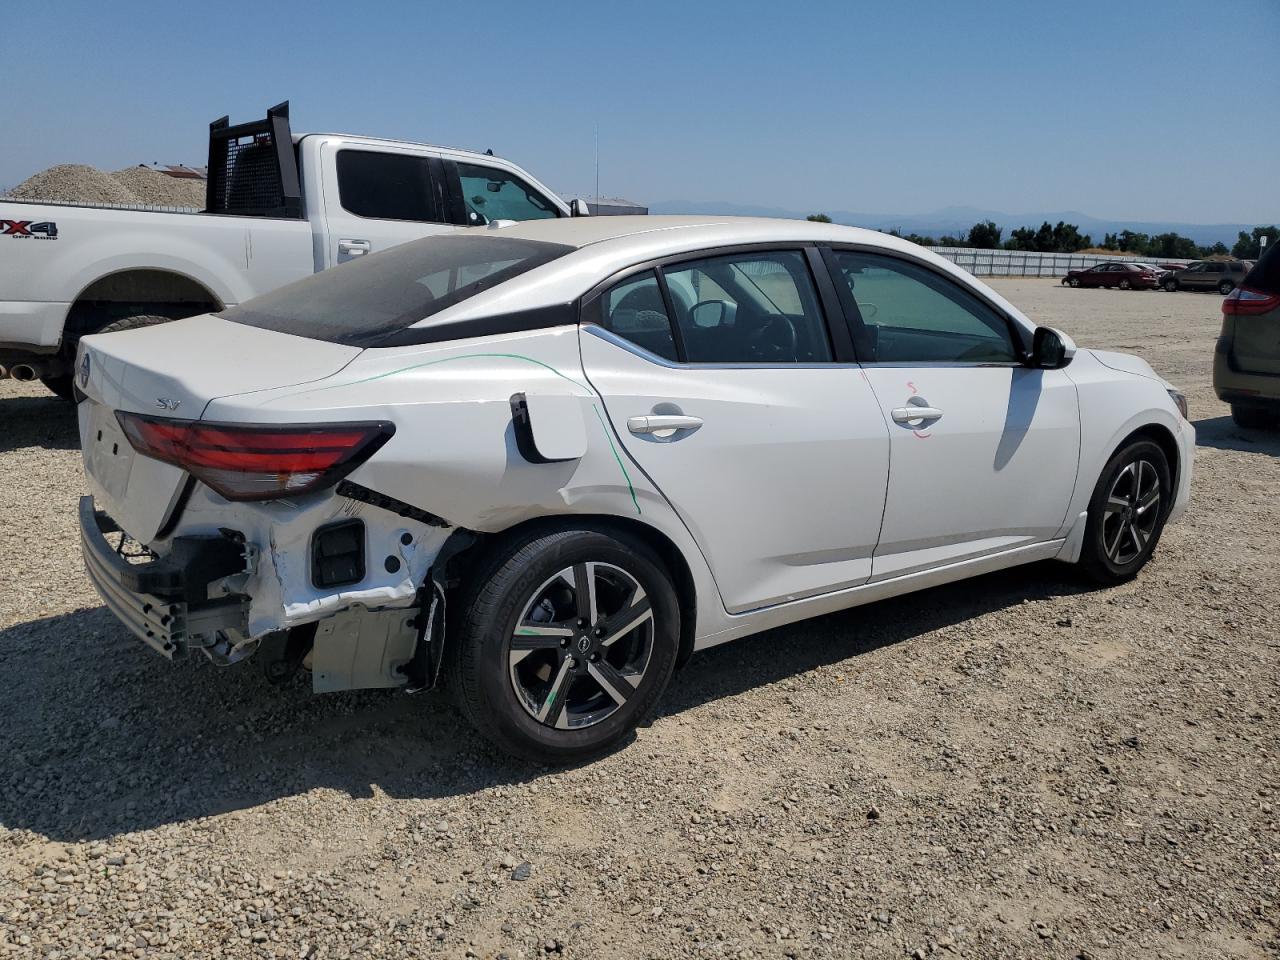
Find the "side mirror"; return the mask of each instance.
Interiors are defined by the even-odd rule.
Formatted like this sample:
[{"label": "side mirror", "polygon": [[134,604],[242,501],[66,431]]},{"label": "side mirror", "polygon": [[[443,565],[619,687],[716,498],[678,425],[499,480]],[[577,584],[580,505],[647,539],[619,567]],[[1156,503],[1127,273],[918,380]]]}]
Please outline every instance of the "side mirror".
[{"label": "side mirror", "polygon": [[570,214],[573,217],[586,217],[592,215],[587,202],[581,199],[575,198],[569,202]]},{"label": "side mirror", "polygon": [[691,309],[690,317],[694,326],[708,329],[720,326],[724,321],[726,313],[726,302],[721,300],[713,300],[696,303]]},{"label": "side mirror", "polygon": [[1030,366],[1039,369],[1059,369],[1068,365],[1075,355],[1076,345],[1068,335],[1054,328],[1038,327],[1034,332]]}]

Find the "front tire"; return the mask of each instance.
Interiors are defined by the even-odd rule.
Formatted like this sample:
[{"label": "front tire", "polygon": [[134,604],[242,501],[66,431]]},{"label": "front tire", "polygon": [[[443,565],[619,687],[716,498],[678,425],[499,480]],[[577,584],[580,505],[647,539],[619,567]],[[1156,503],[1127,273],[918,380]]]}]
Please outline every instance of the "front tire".
[{"label": "front tire", "polygon": [[1080,281],[1076,278],[1073,277],[1066,280],[1067,285],[1073,288],[1078,288],[1080,285]]},{"label": "front tire", "polygon": [[1219,293],[1225,296],[1230,295],[1235,288],[1234,282],[1229,280],[1225,280],[1219,283],[1218,288]]},{"label": "front tire", "polygon": [[1090,503],[1080,563],[1081,569],[1100,584],[1113,585],[1131,580],[1148,561],[1160,538],[1173,496],[1170,468],[1163,450],[1153,441],[1140,439],[1125,446],[1113,456],[1102,471]]},{"label": "front tire", "polygon": [[1177,279],[1170,279],[1163,282],[1163,289],[1167,292],[1175,292],[1179,289],[1179,285]]},{"label": "front tire", "polygon": [[477,585],[464,597],[451,654],[449,680],[465,717],[498,748],[519,758],[543,764],[573,764],[600,755],[624,741],[651,711],[670,680],[679,648],[680,610],[675,590],[660,561],[643,542],[609,529],[579,529],[531,535],[501,545],[478,572]]}]

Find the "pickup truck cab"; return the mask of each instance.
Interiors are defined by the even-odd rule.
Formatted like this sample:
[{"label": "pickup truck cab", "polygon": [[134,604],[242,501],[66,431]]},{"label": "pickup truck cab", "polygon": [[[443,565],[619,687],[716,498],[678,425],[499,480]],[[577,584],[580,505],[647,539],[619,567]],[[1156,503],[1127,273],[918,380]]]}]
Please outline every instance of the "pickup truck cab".
[{"label": "pickup truck cab", "polygon": [[80,336],[215,312],[332,266],[430,234],[492,221],[554,218],[586,213],[580,203],[567,204],[520,167],[499,157],[424,144],[342,134],[290,135],[287,102],[269,110],[266,120],[231,126],[225,117],[211,125],[207,210],[194,211],[22,201],[0,198],[0,378],[39,379],[61,396],[72,394],[71,366]]}]

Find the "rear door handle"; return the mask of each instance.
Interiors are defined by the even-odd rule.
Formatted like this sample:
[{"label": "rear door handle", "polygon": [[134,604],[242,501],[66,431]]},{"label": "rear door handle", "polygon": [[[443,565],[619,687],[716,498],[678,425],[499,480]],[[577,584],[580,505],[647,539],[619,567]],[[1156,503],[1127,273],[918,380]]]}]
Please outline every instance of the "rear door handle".
[{"label": "rear door handle", "polygon": [[338,252],[339,256],[343,256],[356,257],[365,255],[371,252],[371,244],[368,240],[356,239],[340,239],[338,242]]},{"label": "rear door handle", "polygon": [[673,433],[679,430],[696,430],[703,424],[703,420],[699,417],[680,415],[648,415],[628,418],[627,424],[628,430],[634,434],[640,435],[644,434]]},{"label": "rear door handle", "polygon": [[890,414],[895,423],[906,424],[914,421],[925,420],[937,420],[943,416],[943,412],[936,408],[925,406],[908,406],[893,409]]}]

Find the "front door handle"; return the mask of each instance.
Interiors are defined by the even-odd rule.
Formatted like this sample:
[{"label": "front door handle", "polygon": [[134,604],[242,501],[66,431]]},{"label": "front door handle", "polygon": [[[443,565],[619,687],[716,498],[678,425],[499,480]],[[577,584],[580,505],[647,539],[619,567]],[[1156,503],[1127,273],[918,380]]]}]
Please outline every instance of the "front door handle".
[{"label": "front door handle", "polygon": [[338,242],[338,256],[356,257],[363,256],[371,252],[371,244],[368,240],[356,239],[340,239]]},{"label": "front door handle", "polygon": [[629,418],[627,422],[628,431],[638,435],[672,433],[679,430],[696,430],[703,424],[703,420],[698,417],[681,415],[650,415]]},{"label": "front door handle", "polygon": [[941,410],[927,406],[910,406],[896,408],[891,411],[891,416],[895,423],[908,424],[914,421],[939,419],[944,415]]}]

